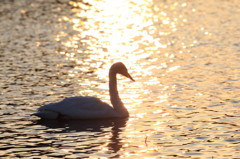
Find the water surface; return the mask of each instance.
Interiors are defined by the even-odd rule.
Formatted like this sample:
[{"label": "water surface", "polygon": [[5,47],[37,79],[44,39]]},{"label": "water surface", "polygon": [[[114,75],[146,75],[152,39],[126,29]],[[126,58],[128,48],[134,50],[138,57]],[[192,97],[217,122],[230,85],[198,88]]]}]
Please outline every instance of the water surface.
[{"label": "water surface", "polygon": [[[0,97],[0,158],[32,158],[36,157],[57,158],[207,158],[240,158],[240,135],[239,131],[240,105],[240,19],[240,6],[237,0],[200,0],[192,2],[187,0],[176,1],[172,0],[122,0],[117,2],[109,0],[79,2],[75,1],[67,1],[20,0],[16,1],[2,1],[0,7],[0,60],[1,64],[0,81],[1,92]],[[54,121],[40,121],[35,117],[30,116],[39,106],[73,96],[88,95],[99,97],[104,101],[109,102],[108,84],[108,70],[111,64],[120,60],[125,63],[136,82],[131,82],[127,79],[119,76],[119,93],[131,116],[127,119],[106,120]]]}]

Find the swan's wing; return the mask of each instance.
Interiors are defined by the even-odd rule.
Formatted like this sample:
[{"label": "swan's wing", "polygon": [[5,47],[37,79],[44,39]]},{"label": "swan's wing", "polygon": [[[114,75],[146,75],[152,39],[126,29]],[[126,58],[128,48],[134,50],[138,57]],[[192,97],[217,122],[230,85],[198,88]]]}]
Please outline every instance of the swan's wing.
[{"label": "swan's wing", "polygon": [[109,105],[101,101],[99,98],[86,96],[79,96],[77,97],[72,97],[64,99],[61,103],[61,104],[66,105],[68,105],[68,107],[74,107],[74,108],[76,107],[82,110],[94,110],[105,109],[106,105],[108,105],[110,107]]},{"label": "swan's wing", "polygon": [[77,119],[78,118],[86,119],[87,118],[93,118],[93,117],[97,118],[101,118],[109,115],[112,114],[112,116],[115,116],[115,112],[113,108],[109,105],[107,103],[103,102],[99,99],[94,97],[90,97],[86,96],[87,97],[75,97],[67,98],[59,102],[55,103],[48,104],[43,106],[39,108],[39,112],[40,111],[48,110],[56,112],[62,115]]},{"label": "swan's wing", "polygon": [[63,110],[70,109],[75,109],[79,108],[80,109],[101,109],[101,105],[105,102],[103,102],[99,99],[94,97],[82,96],[84,97],[81,96],[77,97],[73,97],[67,98],[59,102],[55,103],[48,104],[43,106],[38,109],[39,111],[44,110],[58,110],[65,109]]}]

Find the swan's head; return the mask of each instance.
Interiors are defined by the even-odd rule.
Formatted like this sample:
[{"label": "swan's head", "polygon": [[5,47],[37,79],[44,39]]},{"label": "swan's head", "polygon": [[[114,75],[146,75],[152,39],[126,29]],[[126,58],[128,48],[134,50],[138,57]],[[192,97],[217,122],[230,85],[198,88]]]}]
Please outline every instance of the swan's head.
[{"label": "swan's head", "polygon": [[128,71],[125,65],[121,62],[116,62],[118,63],[115,63],[112,65],[110,70],[114,70],[115,72],[120,74],[132,80],[133,81],[135,81],[128,72]]}]

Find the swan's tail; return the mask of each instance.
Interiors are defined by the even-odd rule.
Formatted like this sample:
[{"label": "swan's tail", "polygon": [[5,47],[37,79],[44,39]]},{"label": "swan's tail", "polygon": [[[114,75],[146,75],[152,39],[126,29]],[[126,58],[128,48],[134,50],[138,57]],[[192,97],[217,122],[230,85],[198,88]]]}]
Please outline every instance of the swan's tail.
[{"label": "swan's tail", "polygon": [[57,119],[59,117],[59,113],[51,111],[46,110],[42,110],[42,111],[37,112],[31,115],[37,116],[43,119]]}]

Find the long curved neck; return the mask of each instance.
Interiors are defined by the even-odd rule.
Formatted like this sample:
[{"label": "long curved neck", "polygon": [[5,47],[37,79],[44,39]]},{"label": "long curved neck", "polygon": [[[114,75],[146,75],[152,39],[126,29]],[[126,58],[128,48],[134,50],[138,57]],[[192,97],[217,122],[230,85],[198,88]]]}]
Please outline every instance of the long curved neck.
[{"label": "long curved neck", "polygon": [[117,80],[116,76],[117,72],[113,69],[110,69],[109,74],[109,87],[110,99],[114,109],[119,115],[125,117],[126,115],[126,118],[129,114],[127,110],[124,106],[124,105],[119,96],[117,86]]}]

